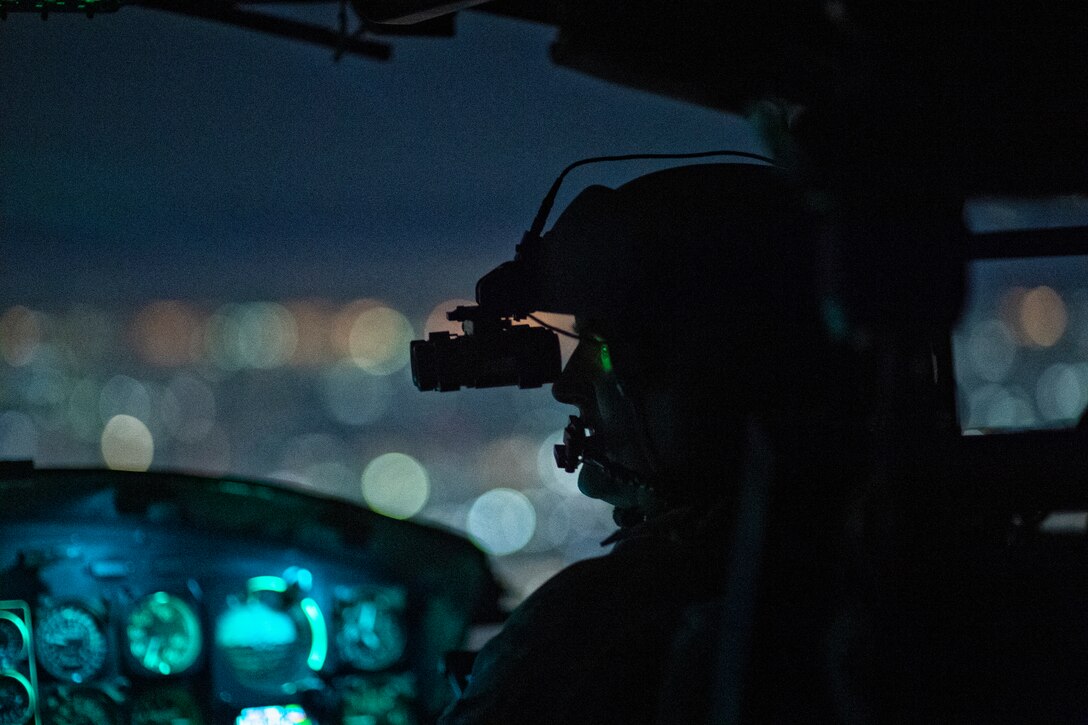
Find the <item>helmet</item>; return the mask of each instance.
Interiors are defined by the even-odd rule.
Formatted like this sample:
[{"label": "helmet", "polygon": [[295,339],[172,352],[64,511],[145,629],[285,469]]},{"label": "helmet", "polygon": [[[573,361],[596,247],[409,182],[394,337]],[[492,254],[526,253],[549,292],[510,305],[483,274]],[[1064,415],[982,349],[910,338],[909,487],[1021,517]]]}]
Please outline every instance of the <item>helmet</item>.
[{"label": "helmet", "polygon": [[[536,311],[575,315],[582,332],[607,345],[611,379],[639,424],[650,464],[631,470],[608,456],[621,441],[587,434],[585,422],[574,419],[568,432],[574,457],[599,469],[596,474],[612,479],[604,488],[640,491],[626,498],[645,508],[648,490],[667,500],[709,496],[739,457],[739,430],[748,416],[789,416],[809,406],[822,390],[824,339],[816,296],[815,225],[801,194],[782,171],[772,166],[741,163],[713,163],[677,167],[651,173],[615,188],[593,185],[580,192],[543,236],[526,235],[515,258],[486,274],[476,286],[477,308],[472,308],[466,333],[495,329],[482,320],[523,318]],[[547,373],[508,376],[505,381],[554,382],[560,374],[553,360]],[[609,499],[587,484],[586,466],[580,481],[585,492]],[[510,345],[492,347],[510,358]],[[501,335],[524,326],[501,327]],[[414,363],[423,356],[413,349]]]}]

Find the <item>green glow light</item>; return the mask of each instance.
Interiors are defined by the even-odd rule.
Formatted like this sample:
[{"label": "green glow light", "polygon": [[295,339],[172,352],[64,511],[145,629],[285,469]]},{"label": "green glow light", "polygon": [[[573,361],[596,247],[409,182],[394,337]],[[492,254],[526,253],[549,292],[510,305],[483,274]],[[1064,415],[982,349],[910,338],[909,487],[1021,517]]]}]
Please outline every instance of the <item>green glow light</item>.
[{"label": "green glow light", "polygon": [[833,298],[825,298],[822,303],[822,307],[821,311],[825,328],[831,337],[837,341],[842,341],[846,339],[849,331],[849,322],[847,318],[846,311],[838,300]]},{"label": "green glow light", "polygon": [[135,606],[129,616],[126,627],[129,652],[135,660],[149,672],[166,676],[188,670],[199,656],[203,646],[202,628],[197,614],[187,602],[166,592],[160,591],[147,596]]},{"label": "green glow light", "polygon": [[607,374],[611,373],[613,369],[613,366],[609,348],[607,344],[602,342],[600,346],[600,365],[602,370]]},{"label": "green glow light", "polygon": [[253,494],[253,487],[243,483],[231,481],[222,481],[220,484],[220,490],[225,493],[242,496],[247,496]]},{"label": "green glow light", "polygon": [[273,500],[273,494],[271,490],[258,486],[236,481],[226,480],[222,480],[219,484],[219,491],[234,495],[246,497],[253,497],[265,500]]},{"label": "green glow light", "polygon": [[247,583],[248,590],[251,594],[256,592],[267,591],[282,593],[286,592],[288,587],[287,583],[282,577],[274,576],[258,576],[249,579]]},{"label": "green glow light", "polygon": [[297,641],[299,632],[295,621],[287,614],[257,602],[232,608],[222,616],[217,624],[216,641],[220,646],[228,648],[266,648],[280,650],[290,647]]},{"label": "green glow light", "polygon": [[[21,660],[27,656],[30,638],[29,630],[23,620],[11,613],[6,611],[0,611],[0,619],[7,621],[14,625],[19,634],[21,640],[19,649],[14,653],[17,658]],[[1,604],[9,604],[7,601]]]},{"label": "green glow light", "polygon": [[300,603],[301,608],[311,628],[312,638],[311,648],[308,660],[308,666],[315,672],[320,671],[326,660],[328,649],[328,633],[324,617],[317,603],[311,598],[305,598]]}]

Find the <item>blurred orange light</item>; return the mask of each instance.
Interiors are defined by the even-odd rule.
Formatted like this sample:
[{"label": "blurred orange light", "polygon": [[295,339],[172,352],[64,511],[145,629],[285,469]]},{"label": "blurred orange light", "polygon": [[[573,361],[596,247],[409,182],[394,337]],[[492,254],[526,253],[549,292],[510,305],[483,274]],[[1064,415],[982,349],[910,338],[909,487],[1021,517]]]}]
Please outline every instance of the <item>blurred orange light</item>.
[{"label": "blurred orange light", "polygon": [[478,468],[482,477],[482,483],[489,488],[500,487],[521,489],[539,485],[540,479],[537,467],[537,455],[540,444],[528,438],[519,436],[514,436],[497,440],[487,445],[481,452],[478,461]]},{"label": "blurred orange light", "polygon": [[461,323],[449,321],[446,316],[448,312],[459,306],[471,306],[477,304],[472,300],[460,298],[453,298],[440,303],[433,308],[426,320],[424,327],[424,334],[428,335],[432,332],[444,331],[454,334],[460,335],[462,331]]},{"label": "blurred orange light", "polygon": [[195,311],[186,304],[175,301],[156,301],[149,304],[139,312],[133,322],[132,330],[136,351],[143,360],[153,365],[175,367],[191,363],[198,357],[200,321]]},{"label": "blurred orange light", "polygon": [[[536,312],[532,315],[550,327],[573,333],[575,317],[571,315],[543,312]],[[564,367],[580,341],[572,337],[560,334],[559,339],[562,361]],[[531,326],[542,326],[537,321],[530,319],[526,322]]]},{"label": "blurred orange light", "polygon": [[318,300],[300,300],[285,303],[285,307],[295,320],[296,326],[297,340],[290,362],[294,365],[310,367],[318,366],[328,361],[330,356],[332,316],[325,302]]},{"label": "blurred orange light", "polygon": [[1043,347],[1051,347],[1061,339],[1065,332],[1068,321],[1067,309],[1060,295],[1053,289],[1047,286],[1039,286],[1024,294],[1020,307],[1020,328],[1027,339],[1036,345]]}]

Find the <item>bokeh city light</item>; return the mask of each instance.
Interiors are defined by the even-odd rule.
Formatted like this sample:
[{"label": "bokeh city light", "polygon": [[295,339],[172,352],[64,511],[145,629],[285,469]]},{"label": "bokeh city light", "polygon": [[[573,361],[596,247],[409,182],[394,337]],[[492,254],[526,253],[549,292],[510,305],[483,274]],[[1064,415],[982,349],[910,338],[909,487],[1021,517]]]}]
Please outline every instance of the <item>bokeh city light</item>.
[{"label": "bokeh city light", "polygon": [[377,375],[388,375],[405,367],[408,363],[409,345],[414,336],[413,328],[403,314],[387,306],[377,306],[361,311],[353,323],[349,333],[348,344],[350,355],[355,364],[370,373]]},{"label": "bokeh city light", "polygon": [[[556,469],[551,451],[572,408],[554,403],[548,390],[497,389],[429,396],[414,389],[407,368],[408,341],[416,334],[409,319],[420,320],[422,330],[434,329],[438,315],[468,299],[446,298],[411,311],[368,298],[341,302],[320,299],[234,302],[160,299],[124,307],[79,304],[48,310],[12,304],[0,314],[0,459],[33,459],[40,466],[103,466],[121,470],[174,469],[214,475],[250,476],[367,505],[383,515],[416,519],[465,534],[498,560],[511,591],[520,597],[571,561],[603,553],[600,543],[610,532],[610,506],[580,496],[576,476]],[[569,327],[570,320],[548,320]]]},{"label": "bokeh city light", "polygon": [[487,552],[496,555],[511,554],[520,550],[528,544],[535,532],[537,520],[535,508],[529,498],[519,491],[506,488],[497,488],[484,493],[472,504],[467,517],[467,530],[471,537]]},{"label": "bokeh city light", "polygon": [[392,452],[378,457],[368,464],[362,474],[362,488],[363,496],[369,506],[378,512],[394,518],[403,519],[410,518],[419,512],[426,504],[430,491],[429,479],[424,467],[412,457],[402,453]]},{"label": "bokeh city light", "polygon": [[108,420],[102,433],[101,446],[103,459],[109,468],[119,470],[144,471],[149,469],[154,457],[154,444],[152,436],[146,425],[131,415],[119,414]]},{"label": "bokeh city light", "polygon": [[1010,431],[1043,428],[1067,428],[1077,424],[1088,405],[1088,288],[1081,287],[1088,264],[1086,257],[1063,257],[1058,263],[1046,258],[978,261],[971,266],[971,295],[953,341],[961,427],[968,433]]}]

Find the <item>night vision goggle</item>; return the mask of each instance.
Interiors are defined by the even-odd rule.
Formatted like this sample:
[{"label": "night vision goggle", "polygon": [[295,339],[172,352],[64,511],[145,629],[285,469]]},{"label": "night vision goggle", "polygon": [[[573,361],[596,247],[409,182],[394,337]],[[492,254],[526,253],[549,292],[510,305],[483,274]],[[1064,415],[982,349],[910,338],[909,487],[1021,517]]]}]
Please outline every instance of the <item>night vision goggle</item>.
[{"label": "night vision goggle", "polygon": [[558,334],[553,329],[516,323],[529,319],[535,311],[573,313],[564,307],[563,293],[553,289],[548,276],[554,277],[562,252],[546,242],[541,234],[565,176],[579,166],[597,162],[660,159],[695,159],[719,156],[732,156],[773,163],[772,159],[756,154],[730,150],[682,154],[644,154],[591,158],[575,162],[562,171],[545,197],[531,226],[517,246],[514,260],[503,263],[480,279],[475,287],[477,306],[461,306],[447,313],[448,320],[462,323],[463,335],[455,335],[444,331],[430,333],[427,339],[412,341],[410,353],[413,381],[418,389],[443,391],[516,385],[520,388],[534,388],[556,381],[561,371],[561,358]]}]

